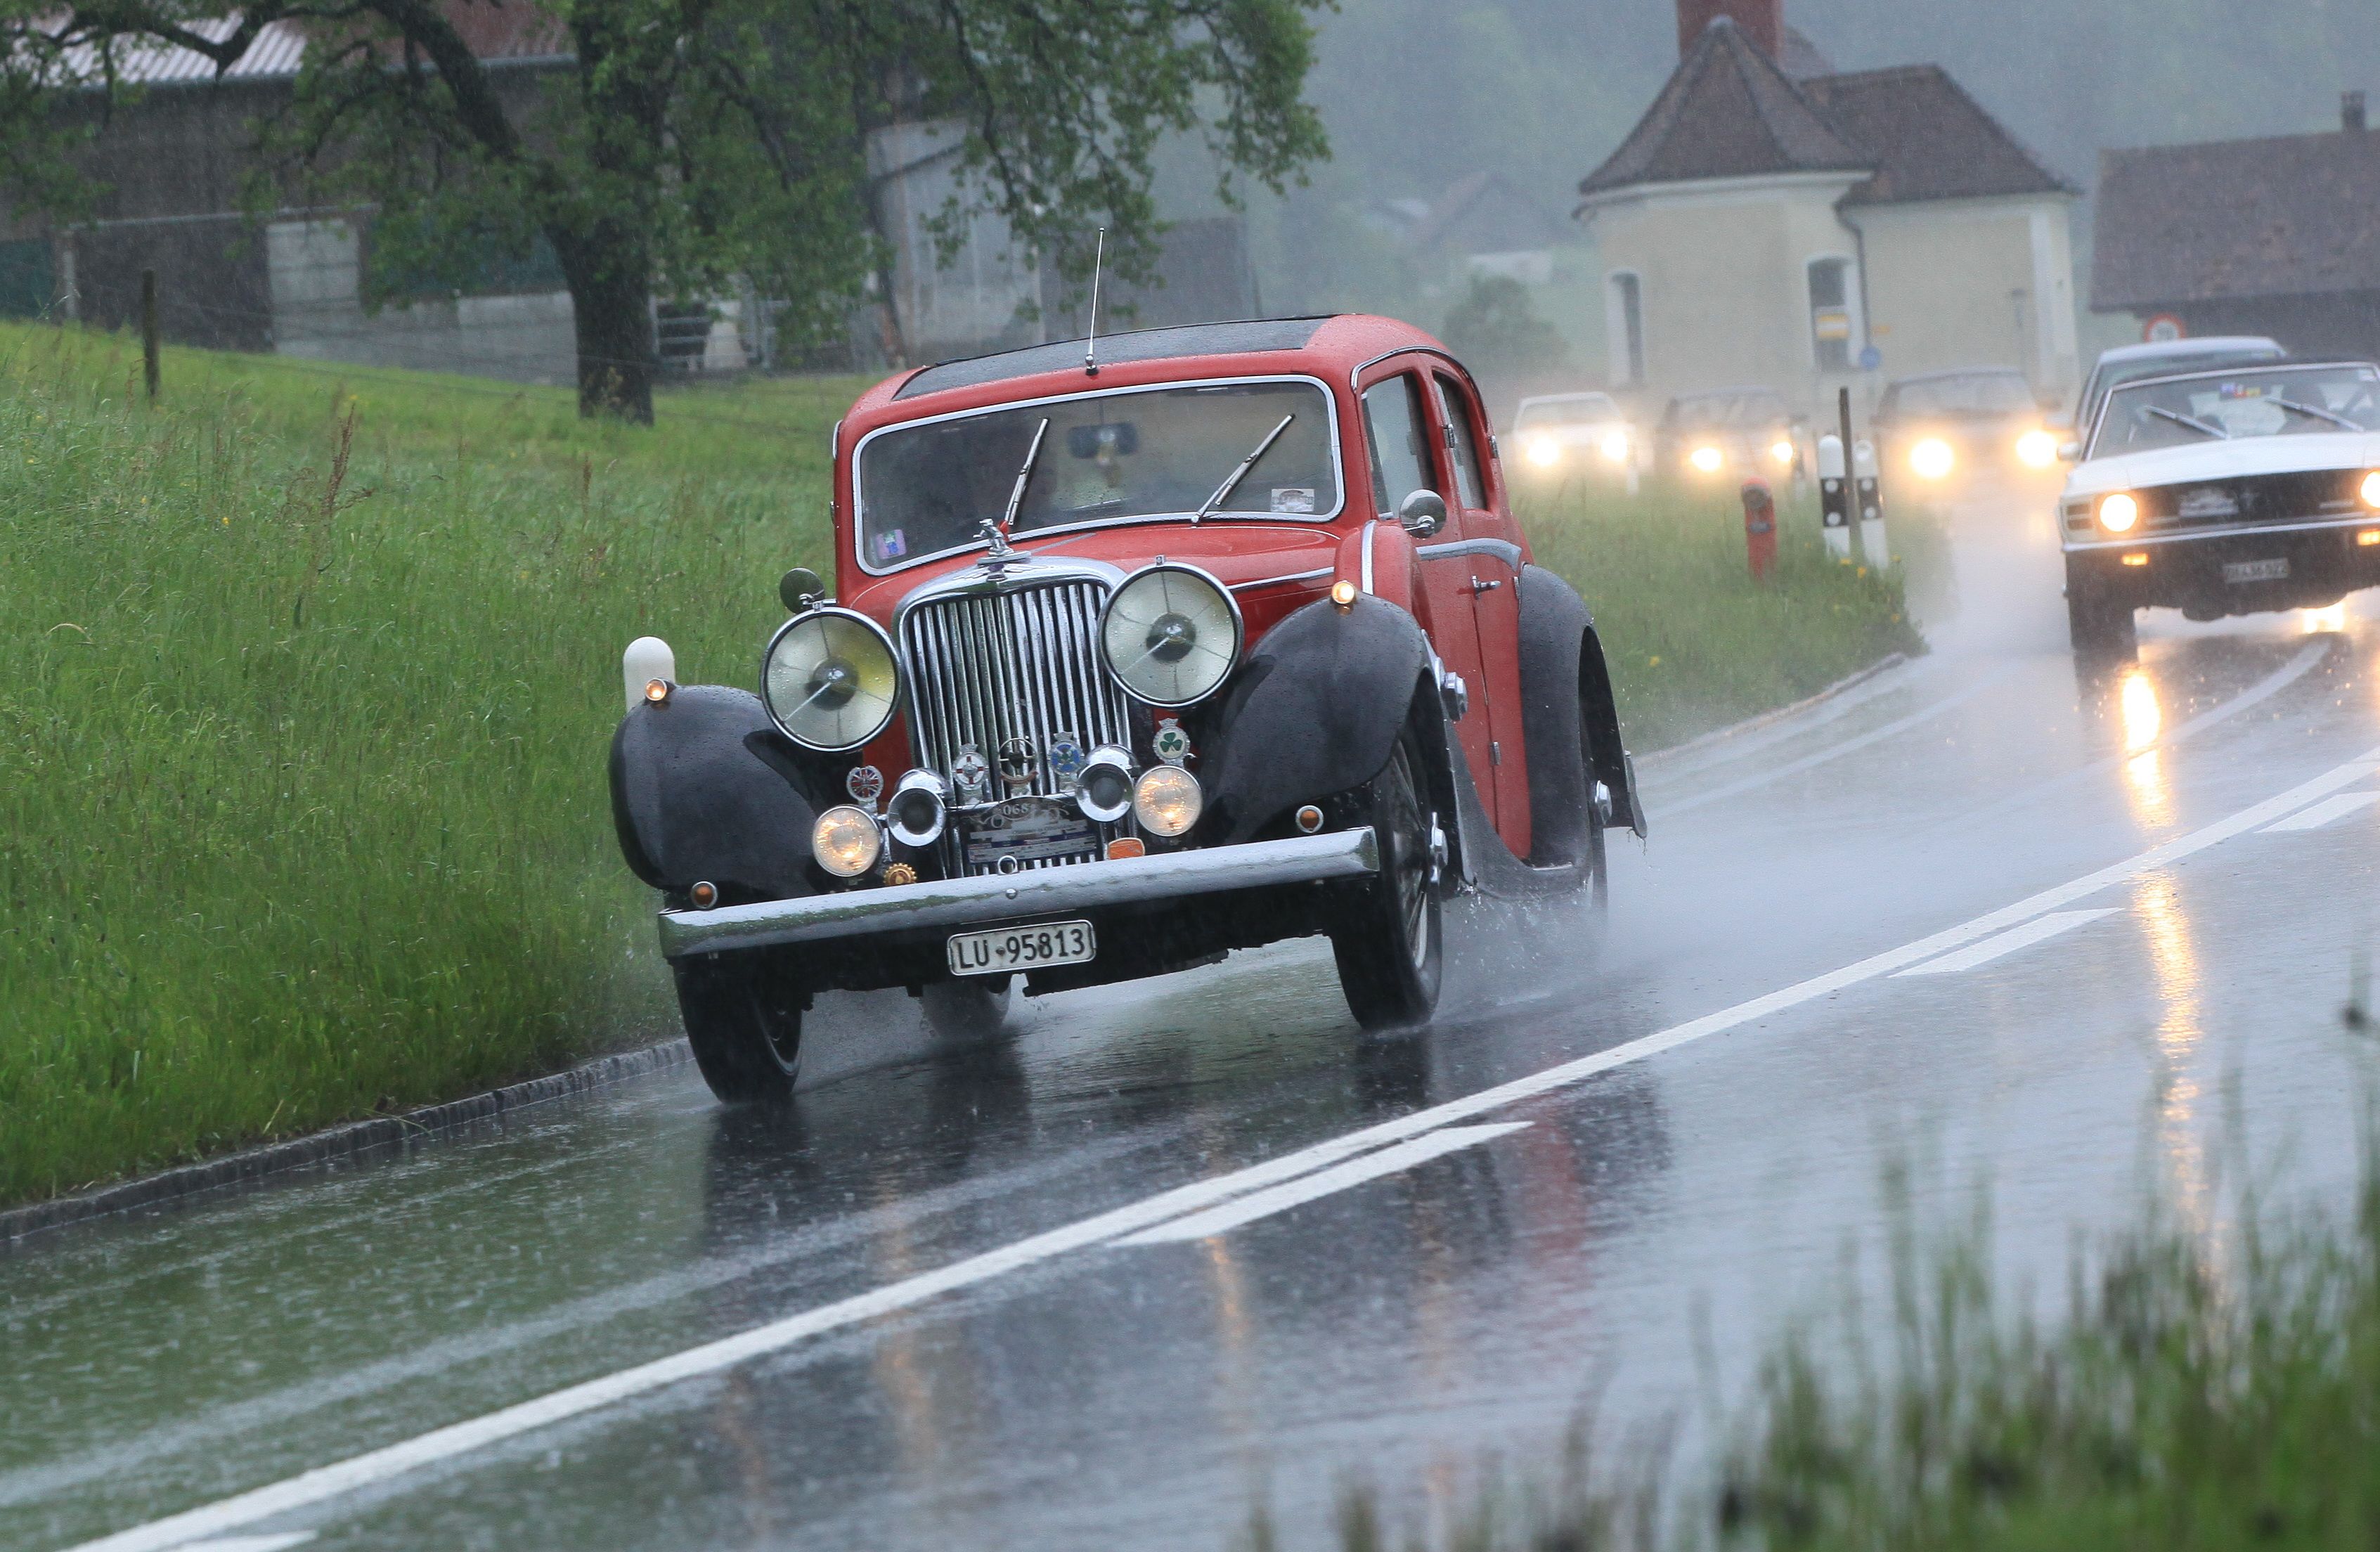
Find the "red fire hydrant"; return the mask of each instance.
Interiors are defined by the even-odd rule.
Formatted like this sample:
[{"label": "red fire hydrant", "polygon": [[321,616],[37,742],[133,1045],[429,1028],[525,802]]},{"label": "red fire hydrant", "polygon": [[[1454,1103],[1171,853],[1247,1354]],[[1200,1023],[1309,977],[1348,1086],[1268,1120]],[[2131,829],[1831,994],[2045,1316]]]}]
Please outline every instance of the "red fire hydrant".
[{"label": "red fire hydrant", "polygon": [[1766,481],[1757,478],[1746,480],[1741,488],[1749,568],[1754,580],[1767,582],[1773,572],[1777,554],[1777,518],[1771,490]]}]

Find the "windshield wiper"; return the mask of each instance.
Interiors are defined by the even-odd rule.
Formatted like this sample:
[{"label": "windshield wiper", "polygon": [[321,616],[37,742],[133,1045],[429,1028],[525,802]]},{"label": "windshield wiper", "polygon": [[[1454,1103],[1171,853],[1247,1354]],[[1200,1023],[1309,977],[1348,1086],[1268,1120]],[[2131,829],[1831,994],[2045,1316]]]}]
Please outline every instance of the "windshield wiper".
[{"label": "windshield wiper", "polygon": [[1293,413],[1284,416],[1225,479],[1190,519],[1194,525],[1217,511],[1294,418]]},{"label": "windshield wiper", "polygon": [[2273,397],[2268,401],[2288,411],[2310,418],[2323,419],[2348,430],[2362,431],[2368,429],[2350,418],[2319,407],[2279,397]]},{"label": "windshield wiper", "polygon": [[979,526],[993,555],[1002,556],[1009,552],[1008,535],[1018,515],[1050,425],[1050,419],[1046,417],[1041,419],[1017,474],[1002,516],[996,524],[988,518]]},{"label": "windshield wiper", "polygon": [[2229,434],[2223,430],[2205,421],[2157,406],[2143,406],[2147,412],[2216,440],[2230,440]]}]

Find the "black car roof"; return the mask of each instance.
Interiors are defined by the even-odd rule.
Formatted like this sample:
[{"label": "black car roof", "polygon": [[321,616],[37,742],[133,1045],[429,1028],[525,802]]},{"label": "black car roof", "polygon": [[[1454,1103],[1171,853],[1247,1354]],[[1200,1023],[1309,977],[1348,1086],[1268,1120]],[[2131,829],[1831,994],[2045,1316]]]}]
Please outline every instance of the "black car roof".
[{"label": "black car roof", "polygon": [[[1304,348],[1331,315],[1313,316],[1171,326],[1100,335],[1096,345],[1101,364],[1122,364],[1204,355],[1254,353]],[[916,371],[892,394],[894,400],[1080,367],[1087,342],[1076,338],[940,363]]]}]

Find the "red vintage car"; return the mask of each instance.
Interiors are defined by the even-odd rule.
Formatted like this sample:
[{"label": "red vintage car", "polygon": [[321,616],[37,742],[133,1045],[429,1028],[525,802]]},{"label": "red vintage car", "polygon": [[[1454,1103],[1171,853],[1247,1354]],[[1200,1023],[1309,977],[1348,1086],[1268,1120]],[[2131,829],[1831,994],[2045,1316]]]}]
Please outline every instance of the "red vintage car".
[{"label": "red vintage car", "polygon": [[948,362],[892,376],[863,395],[834,433],[835,587],[795,570],[780,588],[789,614],[763,652],[759,689],[676,685],[666,646],[646,637],[627,656],[630,705],[610,756],[616,830],[630,868],[664,895],[659,928],[695,1054],[716,1094],[731,1101],[783,1095],[796,1074],[803,1012],[818,991],[905,988],[940,1025],[994,1019],[1019,976],[1029,994],[1170,973],[1286,937],[1328,935],[1350,1008],[1366,1028],[1415,1025],[1432,1015],[1443,963],[1440,903],[1451,893],[1603,892],[1605,827],[1643,825],[1599,640],[1577,592],[1529,561],[1474,381],[1430,336],[1390,319],[1341,315],[1157,329]]}]

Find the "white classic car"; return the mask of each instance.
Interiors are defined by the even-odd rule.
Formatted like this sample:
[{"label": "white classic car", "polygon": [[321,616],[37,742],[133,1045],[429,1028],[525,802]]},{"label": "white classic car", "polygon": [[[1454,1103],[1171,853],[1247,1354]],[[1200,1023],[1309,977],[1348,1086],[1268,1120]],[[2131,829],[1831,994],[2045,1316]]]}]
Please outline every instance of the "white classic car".
[{"label": "white classic car", "polygon": [[2380,365],[2346,361],[2240,365],[2119,383],[2102,401],[2061,496],[2059,515],[2071,638],[2078,652],[2127,651],[2132,645],[2135,609],[2175,606],[2193,620],[2335,603],[2348,592],[2380,583]]},{"label": "white classic car", "polygon": [[1614,476],[1621,475],[1638,463],[1641,452],[1639,434],[1622,407],[1609,393],[1580,392],[1524,397],[1517,407],[1513,433],[1526,471],[1541,476],[1570,473],[1600,468]]}]

